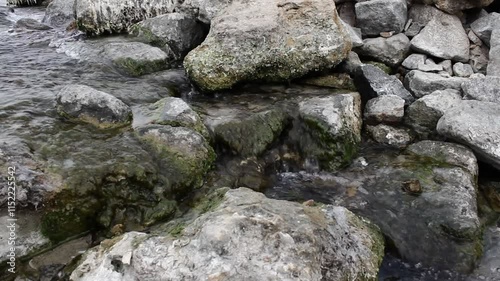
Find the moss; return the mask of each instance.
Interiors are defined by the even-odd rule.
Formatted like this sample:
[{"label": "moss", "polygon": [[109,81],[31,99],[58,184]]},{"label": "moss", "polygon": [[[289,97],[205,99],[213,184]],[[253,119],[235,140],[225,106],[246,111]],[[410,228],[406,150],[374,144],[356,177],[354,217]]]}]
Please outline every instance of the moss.
[{"label": "moss", "polygon": [[161,202],[157,204],[154,208],[150,209],[147,209],[145,213],[145,225],[149,226],[155,223],[166,220],[172,218],[175,214],[177,210],[177,205],[176,201],[170,200],[162,200]]},{"label": "moss", "polygon": [[372,65],[377,67],[387,74],[389,74],[389,76],[393,72],[391,67],[384,64],[384,63],[372,61],[366,61],[362,63],[364,63]]},{"label": "moss", "polygon": [[180,238],[178,237],[182,236],[184,230],[186,226],[186,224],[184,223],[177,223],[169,232],[169,234],[175,238]]},{"label": "moss", "polygon": [[205,197],[198,201],[193,203],[193,208],[202,214],[207,212],[212,211],[218,207],[224,200],[224,196],[229,189],[230,188],[220,188],[210,193]]},{"label": "moss", "polygon": [[143,61],[137,60],[130,58],[123,58],[112,61],[116,66],[125,70],[129,74],[136,77],[155,72],[163,70],[167,67],[167,60]]}]

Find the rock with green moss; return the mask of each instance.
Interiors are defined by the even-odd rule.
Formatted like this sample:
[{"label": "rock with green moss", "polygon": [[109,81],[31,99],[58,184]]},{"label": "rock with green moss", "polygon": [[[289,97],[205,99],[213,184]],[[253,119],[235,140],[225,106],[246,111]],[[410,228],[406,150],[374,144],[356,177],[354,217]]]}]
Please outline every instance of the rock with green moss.
[{"label": "rock with green moss", "polygon": [[305,133],[298,137],[301,152],[305,158],[310,158],[318,160],[321,169],[332,171],[336,170],[349,164],[357,153],[359,144],[361,140],[361,99],[358,93],[353,92],[349,94],[341,94],[322,97],[314,97],[303,100],[299,105],[299,117],[303,125]]},{"label": "rock with green moss", "polygon": [[182,59],[190,51],[203,42],[206,35],[204,24],[199,23],[193,15],[181,13],[170,13],[152,18],[147,19],[136,24],[130,28],[129,33],[137,37],[137,39],[143,42],[160,48],[169,53],[173,53],[176,60],[177,59]]},{"label": "rock with green moss", "polygon": [[59,115],[66,119],[73,121],[88,123],[100,128],[115,128],[129,125],[132,121],[132,111],[124,102],[111,95],[94,89],[89,86],[74,84],[65,86],[60,90],[56,97],[56,109]]},{"label": "rock with green moss", "polygon": [[227,191],[219,206],[190,223],[179,225],[174,235],[149,235],[137,232],[128,233],[112,242],[87,251],[78,266],[71,275],[71,280],[79,281],[88,280],[133,280],[147,276],[147,280],[158,280],[183,279],[203,280],[209,278],[216,280],[286,280],[292,279],[317,281],[322,280],[361,280],[372,281],[377,280],[378,271],[384,254],[384,239],[377,227],[342,207],[327,205],[320,207],[309,207],[298,203],[269,199],[262,194],[243,188]]},{"label": "rock with green moss", "polygon": [[192,129],[201,134],[206,138],[209,138],[209,133],[201,118],[185,101],[180,98],[168,97],[158,101],[158,102],[151,104],[138,106],[134,110],[134,126],[141,126],[149,124],[169,125],[173,127],[186,127]]},{"label": "rock with green moss", "polygon": [[140,42],[120,42],[118,43],[110,43],[104,46],[104,56],[111,61],[115,66],[133,76],[139,76],[167,69],[169,66],[168,62],[172,60],[174,56],[173,53],[166,53],[160,49]]},{"label": "rock with green moss", "polygon": [[160,170],[162,171],[161,176],[169,190],[180,196],[187,193],[194,187],[199,187],[203,182],[203,176],[211,167],[215,159],[215,154],[212,148],[204,137],[200,134],[191,129],[183,127],[174,127],[167,125],[147,125],[136,129],[138,135],[141,140],[159,161]]},{"label": "rock with green moss", "polygon": [[239,82],[248,81],[285,81],[303,76],[309,72],[329,69],[341,62],[346,57],[352,46],[349,36],[340,22],[333,2],[328,0],[309,1],[303,0],[295,0],[284,3],[277,3],[265,0],[253,0],[247,1],[240,0],[234,1],[211,21],[211,27],[209,35],[203,43],[188,54],[184,61],[184,66],[190,78],[202,89],[208,91],[215,91],[230,88]]},{"label": "rock with green moss", "polygon": [[312,77],[299,80],[299,82],[308,85],[338,89],[351,90],[351,91],[356,90],[354,83],[352,79],[348,74],[344,73],[329,73],[331,74],[321,75],[316,77]]}]

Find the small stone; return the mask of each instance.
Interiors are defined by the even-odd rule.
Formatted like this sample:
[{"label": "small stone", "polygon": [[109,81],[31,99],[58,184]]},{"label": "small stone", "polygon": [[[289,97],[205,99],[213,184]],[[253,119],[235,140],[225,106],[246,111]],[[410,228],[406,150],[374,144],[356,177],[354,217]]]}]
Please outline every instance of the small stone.
[{"label": "small stone", "polygon": [[424,26],[417,22],[413,22],[405,32],[406,33],[404,33],[407,37],[412,38],[418,35],[420,32],[424,27]]},{"label": "small stone", "polygon": [[409,129],[403,128],[398,128],[390,126],[384,124],[380,124],[375,126],[366,126],[367,131],[371,134],[372,138],[378,143],[387,145],[392,146],[398,148],[403,148],[407,146],[412,142],[414,138],[411,133]]},{"label": "small stone", "polygon": [[411,195],[420,195],[423,191],[422,187],[419,180],[418,179],[414,179],[412,180],[411,180],[403,182],[403,186],[402,188],[405,192],[410,194]]},{"label": "small stone", "polygon": [[453,65],[453,72],[455,76],[462,77],[470,77],[474,72],[472,68],[469,64],[466,64],[458,62]]},{"label": "small stone", "polygon": [[404,115],[404,109],[405,101],[401,97],[394,95],[384,95],[373,99],[369,100],[366,105],[364,115],[365,121],[372,124],[383,123],[390,124],[399,123],[402,119]]},{"label": "small stone", "polygon": [[388,38],[394,35],[394,31],[389,31],[391,32],[381,32],[380,35],[381,37]]},{"label": "small stone", "polygon": [[411,70],[415,70],[418,69],[419,65],[424,65],[427,58],[427,56],[423,54],[411,54],[403,61],[402,66],[406,68]]},{"label": "small stone", "polygon": [[453,71],[452,66],[453,64],[451,60],[444,60],[441,62],[437,64],[440,65],[444,68],[442,69],[451,76],[453,75]]}]

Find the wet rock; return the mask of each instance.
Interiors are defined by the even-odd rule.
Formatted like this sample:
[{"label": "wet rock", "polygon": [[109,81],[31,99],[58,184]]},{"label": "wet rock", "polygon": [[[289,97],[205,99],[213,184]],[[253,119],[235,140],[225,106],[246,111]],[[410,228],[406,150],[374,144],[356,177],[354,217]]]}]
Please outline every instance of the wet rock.
[{"label": "wet rock", "polygon": [[423,54],[411,54],[402,62],[402,66],[408,69],[413,70],[417,70],[419,66],[425,64],[425,62],[427,58],[427,56]]},{"label": "wet rock", "polygon": [[487,70],[487,67],[489,59],[489,49],[483,45],[481,46],[473,46],[470,51],[470,59],[469,63],[472,67],[475,73],[479,73],[486,74]]},{"label": "wet rock", "polygon": [[[244,188],[227,191],[222,203],[212,211],[203,215],[185,227],[180,238],[174,238],[164,234],[154,235],[132,232],[88,251],[71,276],[71,280],[131,280],[146,276],[147,280],[170,279],[174,278],[202,280],[208,278],[224,280],[242,280],[273,279],[286,280],[293,278],[308,280],[341,280],[347,278],[370,280],[376,280],[379,266],[383,255],[383,239],[377,229],[344,208],[329,205],[322,207],[310,207],[291,202],[268,199],[263,195]],[[232,240],[235,236],[239,237],[237,241]]]},{"label": "wet rock", "polygon": [[129,26],[144,19],[154,17],[163,14],[173,12],[175,5],[174,1],[170,0],[155,0],[151,1],[133,0],[107,0],[103,1],[83,0],[77,0],[75,8],[77,24],[79,29],[93,35],[98,35],[108,33],[119,33],[126,32]]},{"label": "wet rock", "polygon": [[190,129],[183,127],[174,127],[166,125],[148,125],[142,127],[136,128],[136,132],[141,140],[156,157],[159,161],[160,168],[165,179],[169,183],[170,189],[179,194],[184,194],[192,188],[201,186],[203,182],[203,177],[211,167],[215,157],[215,153],[204,137],[198,133]]},{"label": "wet rock", "polygon": [[58,114],[62,117],[71,121],[75,121],[89,123],[100,128],[113,128],[126,126],[132,123],[132,113],[130,108],[120,100],[111,95],[94,89],[84,85],[73,84],[63,87],[56,96],[56,107]]},{"label": "wet rock", "polygon": [[359,144],[361,140],[361,103],[359,93],[353,93],[351,94],[342,94],[324,97],[318,97],[307,99],[299,103],[299,117],[305,127],[305,134],[301,137],[300,144],[300,149],[306,158],[316,159],[319,163],[321,169],[333,171],[350,163],[357,152]]},{"label": "wet rock", "polygon": [[368,132],[377,143],[383,144],[391,146],[398,148],[403,148],[407,146],[412,142],[414,138],[412,135],[410,130],[405,128],[398,128],[383,124],[380,124],[375,126],[367,126],[366,128]]},{"label": "wet rock", "polygon": [[490,76],[500,76],[500,28],[496,28],[492,33],[490,43],[489,60],[487,68],[487,75]]},{"label": "wet rock", "polygon": [[437,8],[450,14],[455,14],[468,9],[485,7],[492,3],[494,1],[492,0],[480,0],[476,1],[464,0],[433,0],[431,1],[426,1],[428,4],[433,3]]},{"label": "wet rock", "polygon": [[500,103],[500,77],[488,76],[482,78],[471,79],[466,82],[462,84],[462,89],[464,93],[464,98],[482,101]]},{"label": "wet rock", "polygon": [[381,123],[391,124],[392,123],[399,123],[402,119],[404,115],[404,109],[405,101],[401,97],[394,95],[383,95],[368,101],[365,108],[364,115],[365,121],[372,124]]},{"label": "wet rock", "polygon": [[287,115],[280,109],[269,109],[247,116],[243,117],[240,112],[232,113],[235,115],[225,115],[220,118],[209,118],[205,121],[212,132],[216,141],[221,143],[231,151],[231,153],[243,156],[257,156],[263,153],[272,143],[276,141],[283,131],[287,123]]},{"label": "wet rock", "polygon": [[382,32],[388,32],[393,31],[397,33],[402,32],[407,19],[407,3],[403,0],[375,0],[371,1],[357,2],[355,6],[357,26],[361,28],[363,36],[378,36]]},{"label": "wet rock", "polygon": [[413,96],[405,88],[401,82],[396,77],[388,75],[378,68],[371,65],[363,65],[359,67],[358,66],[355,77],[355,84],[361,94],[369,99],[372,98],[385,95],[395,95],[404,99],[406,105],[411,104],[414,100]]},{"label": "wet rock", "polygon": [[467,81],[469,79],[457,77],[446,77],[440,74],[430,73],[420,71],[416,70],[412,70],[406,75],[404,79],[404,84],[407,89],[416,97],[422,97],[426,95],[430,94],[438,90],[442,90],[451,89],[460,91],[462,83]]},{"label": "wet rock", "polygon": [[359,55],[367,57],[374,60],[382,62],[390,66],[395,67],[399,65],[405,58],[409,54],[410,50],[410,40],[404,34],[400,33],[386,39],[381,37],[371,39],[367,39],[363,40],[363,45],[364,46],[360,47]]},{"label": "wet rock", "polygon": [[52,29],[51,27],[37,21],[37,20],[30,18],[24,18],[20,19],[15,23],[14,28],[19,29],[38,30],[47,30]]},{"label": "wet rock", "polygon": [[492,226],[486,229],[484,237],[485,243],[484,252],[483,256],[480,261],[477,268],[474,272],[466,281],[474,281],[479,280],[490,281],[494,281],[498,280],[498,275],[500,271],[500,229],[497,222],[497,226]]},{"label": "wet rock", "polygon": [[475,21],[470,25],[471,29],[474,33],[476,35],[488,46],[490,46],[490,40],[492,32],[495,29],[500,28],[500,13],[493,12],[483,17],[481,17]]},{"label": "wet rock", "polygon": [[471,65],[458,62],[453,65],[453,72],[455,76],[462,77],[470,77],[474,72],[471,66]]},{"label": "wet rock", "polygon": [[129,31],[132,35],[137,36],[140,41],[147,43],[160,48],[169,53],[173,53],[176,59],[182,59],[190,51],[200,44],[201,44],[205,37],[205,29],[203,25],[197,22],[195,17],[191,15],[180,13],[169,13],[169,14],[147,19],[132,26]]},{"label": "wet rock", "polygon": [[206,138],[210,137],[208,131],[199,115],[184,101],[180,98],[171,97],[167,97],[153,104],[143,105],[137,107],[133,109],[134,113],[134,127],[140,127],[149,124],[169,125],[173,127],[186,127],[192,129],[201,134]]},{"label": "wet rock", "polygon": [[458,17],[446,14],[443,14],[438,17],[433,18],[420,33],[411,40],[411,47],[416,51],[444,59],[449,59],[462,62],[468,62],[469,58],[469,39]]},{"label": "wet rock", "polygon": [[449,89],[451,90],[438,90],[417,100],[408,107],[406,117],[405,123],[410,126],[419,134],[424,137],[436,132],[436,126],[439,120],[443,115],[445,111],[454,106],[458,105],[462,99],[458,91]]},{"label": "wet rock", "polygon": [[110,43],[104,46],[104,53],[105,57],[111,60],[115,66],[125,71],[130,75],[135,76],[139,76],[167,69],[169,67],[168,62],[173,57],[173,53],[166,53],[158,48],[150,46],[146,44],[138,42],[121,42],[119,43]]},{"label": "wet rock", "polygon": [[500,132],[500,115],[497,114],[500,110],[500,104],[487,102],[475,101],[462,101],[460,104],[446,111],[442,118],[439,121],[437,125],[437,131],[442,135],[457,142],[465,144],[473,149],[479,159],[492,165],[500,170],[500,152],[499,148]]},{"label": "wet rock", "polygon": [[219,16],[212,20],[210,33],[202,44],[188,54],[184,61],[184,66],[190,78],[204,90],[213,91],[229,88],[239,82],[260,80],[269,81],[284,81],[302,76],[313,70],[317,71],[332,67],[339,63],[346,57],[352,46],[348,35],[339,21],[333,2],[328,0],[313,1],[296,0],[282,4],[261,0],[236,1],[231,4]]},{"label": "wet rock", "polygon": [[332,74],[323,75],[315,77],[307,78],[299,80],[299,82],[308,85],[338,89],[355,90],[353,79],[349,75],[345,73],[330,73]]},{"label": "wet rock", "polygon": [[45,15],[43,19],[43,22],[53,26],[66,26],[75,20],[76,16],[75,11],[75,7],[76,1],[58,0],[52,0],[45,11]]}]

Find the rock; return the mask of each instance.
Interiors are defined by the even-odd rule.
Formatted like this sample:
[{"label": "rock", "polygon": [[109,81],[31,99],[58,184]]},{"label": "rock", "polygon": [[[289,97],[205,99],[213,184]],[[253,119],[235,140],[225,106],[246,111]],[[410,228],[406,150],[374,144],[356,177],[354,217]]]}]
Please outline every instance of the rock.
[{"label": "rock", "polygon": [[378,143],[387,145],[392,146],[398,148],[403,148],[407,146],[412,142],[414,138],[411,134],[410,130],[405,128],[397,128],[383,124],[380,124],[375,126],[367,126],[366,128],[374,140]]},{"label": "rock", "polygon": [[500,28],[500,13],[493,12],[480,18],[473,22],[470,26],[471,30],[488,46],[490,46],[490,40],[492,32],[495,29]]},{"label": "rock", "polygon": [[190,129],[183,127],[174,127],[166,125],[147,125],[135,129],[140,139],[159,160],[160,164],[160,168],[163,172],[169,185],[168,189],[179,195],[184,194],[189,191],[194,187],[198,187],[202,185],[204,176],[211,166],[215,158],[215,153],[204,137],[198,133]]},{"label": "rock", "polygon": [[224,12],[212,21],[210,33],[202,45],[190,52],[183,62],[188,74],[193,81],[204,90],[213,91],[229,88],[239,82],[259,80],[270,81],[284,81],[302,76],[308,72],[329,68],[341,62],[347,55],[351,47],[351,43],[343,27],[339,22],[333,2],[328,0],[313,1],[297,0],[282,5],[263,0],[234,1]]},{"label": "rock", "polygon": [[264,152],[281,134],[288,122],[286,113],[279,109],[270,109],[249,115],[239,112],[232,115],[224,115],[220,118],[214,117],[209,118],[205,121],[212,132],[216,141],[229,149],[231,153],[247,157],[250,156],[258,156]]},{"label": "rock", "polygon": [[436,126],[439,120],[443,115],[445,111],[459,104],[462,100],[459,91],[449,89],[447,90],[438,90],[417,100],[408,107],[406,117],[405,123],[410,126],[420,135],[425,137],[430,134],[434,134],[436,130]]},{"label": "rock", "polygon": [[71,121],[75,121],[89,123],[100,128],[113,128],[126,126],[131,124],[132,120],[132,111],[125,103],[111,95],[94,89],[85,85],[71,84],[63,87],[56,96],[56,108],[59,115]]},{"label": "rock", "polygon": [[492,0],[480,0],[476,1],[464,0],[434,0],[430,1],[426,1],[435,4],[437,8],[450,14],[456,14],[462,11],[474,8],[478,8],[485,7],[492,3],[494,1]]},{"label": "rock", "polygon": [[349,52],[347,57],[339,66],[340,71],[345,72],[350,75],[354,77],[357,68],[363,64],[360,59],[357,53],[350,51],[352,52]]},{"label": "rock", "polygon": [[236,0],[185,0],[183,1],[177,1],[182,4],[179,8],[184,8],[190,11],[194,11],[199,21],[205,24],[210,24],[213,19],[218,15],[233,2]]},{"label": "rock", "polygon": [[463,101],[458,105],[446,111],[442,118],[438,121],[437,130],[441,135],[457,142],[465,144],[470,147],[476,154],[478,158],[492,165],[500,170],[500,116],[498,113],[500,110],[500,104],[480,101]]},{"label": "rock", "polygon": [[444,14],[431,20],[421,32],[411,40],[411,47],[416,51],[444,59],[449,59],[462,62],[468,62],[469,58],[469,40],[459,18],[455,16]]},{"label": "rock", "polygon": [[348,278],[359,280],[376,280],[384,249],[383,238],[376,228],[353,214],[344,208],[328,205],[321,207],[311,207],[292,202],[268,199],[263,195],[245,188],[227,191],[219,206],[183,227],[180,237],[175,238],[164,233],[157,235],[149,235],[144,233],[132,232],[87,251],[80,263],[70,276],[71,280],[79,281],[90,280],[132,280],[140,278],[144,280],[203,280],[208,278],[215,280],[288,280],[296,279],[317,281],[322,280],[342,280]]},{"label": "rock", "polygon": [[434,6],[430,5],[425,5],[415,3],[415,4],[411,5],[411,7],[409,10],[408,14],[408,18],[412,20],[412,22],[417,24],[422,27],[425,27],[430,21],[443,15],[444,13],[438,9]]},{"label": "rock", "polygon": [[365,122],[372,123],[372,124],[383,123],[389,124],[394,123],[399,123],[402,119],[404,115],[404,109],[405,101],[401,97],[394,95],[383,95],[368,101],[365,108],[364,115]]},{"label": "rock", "polygon": [[408,28],[404,33],[408,38],[412,38],[418,35],[423,28],[424,26],[417,22],[414,22],[410,24]]},{"label": "rock", "polygon": [[75,20],[76,16],[75,11],[75,7],[76,1],[58,0],[52,0],[45,11],[45,15],[42,22],[54,26],[66,26]]},{"label": "rock", "polygon": [[483,43],[481,39],[470,29],[469,30],[467,33],[467,35],[469,39],[472,43],[473,44],[479,46],[483,45]]},{"label": "rock", "polygon": [[474,281],[478,280],[491,281],[496,281],[498,278],[498,273],[500,270],[499,263],[500,265],[500,227],[498,226],[499,222],[498,221],[496,226],[491,226],[485,230],[484,241],[484,253],[477,267],[474,272],[466,281]]},{"label": "rock", "polygon": [[15,23],[14,28],[19,29],[38,30],[48,30],[52,29],[51,27],[37,21],[37,20],[30,18],[24,18],[20,19]]},{"label": "rock", "polygon": [[207,138],[210,136],[201,118],[186,102],[179,98],[171,97],[167,97],[153,104],[144,105],[134,108],[134,127],[139,127],[150,124],[169,125],[175,127],[186,127],[194,130]]},{"label": "rock", "polygon": [[356,26],[355,2],[346,2],[339,4],[336,1],[336,7],[340,18],[346,23],[351,26]]},{"label": "rock", "polygon": [[393,76],[389,76],[377,67],[370,65],[363,65],[357,68],[355,79],[355,84],[361,94],[369,99],[380,96],[387,95],[395,95],[404,99],[406,105],[408,105],[415,100],[412,95],[407,91],[399,80]]},{"label": "rock", "polygon": [[163,70],[169,67],[167,63],[173,57],[172,53],[168,54],[156,47],[153,47],[143,43],[137,42],[121,42],[119,43],[110,43],[104,46],[104,53],[105,57],[111,60],[115,66],[125,71],[132,76],[139,76]]},{"label": "rock", "polygon": [[464,93],[464,98],[488,102],[500,103],[500,77],[488,76],[482,78],[471,79],[462,84],[462,89]]},{"label": "rock", "polygon": [[452,66],[453,64],[451,60],[444,60],[441,62],[437,64],[440,65],[443,67],[443,71],[450,75],[451,76],[453,75],[453,71]]},{"label": "rock", "polygon": [[363,56],[376,60],[393,67],[397,67],[405,58],[409,54],[410,50],[410,40],[403,34],[401,33],[394,36],[390,37],[386,39],[381,37],[371,39],[367,39],[363,40],[363,46],[360,47],[360,51],[358,53]]},{"label": "rock", "polygon": [[134,0],[106,0],[102,1],[84,0],[76,1],[75,9],[77,24],[79,29],[93,35],[99,35],[107,33],[119,33],[126,32],[131,25],[147,18],[151,18],[163,14],[172,12],[177,4],[171,0],[154,0],[150,1]]},{"label": "rock", "polygon": [[486,198],[490,204],[490,205],[496,212],[500,212],[500,182],[496,181],[485,181],[480,184],[481,189],[482,189],[485,194]]},{"label": "rock", "polygon": [[476,73],[486,74],[487,70],[487,67],[489,59],[489,50],[486,46],[482,45],[480,46],[471,46],[470,55],[470,59],[469,63],[472,67],[473,71]]},{"label": "rock", "polygon": [[344,89],[353,91],[356,89],[352,78],[348,74],[344,73],[333,73],[314,77],[301,79],[299,82],[308,85],[338,89]]},{"label": "rock", "polygon": [[417,66],[417,70],[418,70],[426,72],[439,72],[444,70],[443,66],[441,65],[436,64],[432,59],[428,58],[427,57],[424,64],[420,64]]},{"label": "rock", "polygon": [[363,36],[378,36],[382,32],[388,32],[392,31],[399,33],[403,31],[407,18],[407,4],[405,0],[371,0],[373,1],[357,2],[355,7],[357,22],[357,26],[361,28]]},{"label": "rock", "polygon": [[427,56],[423,54],[415,54],[415,53],[410,55],[402,62],[402,66],[408,69],[413,70],[417,70],[420,65],[424,65],[427,58]]},{"label": "rock", "polygon": [[453,65],[453,72],[455,76],[462,77],[470,77],[474,72],[472,68],[469,64],[465,64],[458,62]]},{"label": "rock", "polygon": [[182,59],[190,51],[203,42],[205,35],[205,27],[201,24],[197,22],[195,17],[191,15],[179,13],[170,13],[167,14],[147,19],[132,26],[129,31],[132,35],[137,36],[140,41],[160,48],[169,53],[173,53],[176,59]]},{"label": "rock", "polygon": [[492,33],[490,43],[489,60],[487,68],[487,75],[490,76],[500,76],[500,28],[496,28]]},{"label": "rock", "polygon": [[414,96],[419,98],[432,93],[438,90],[444,90],[448,89],[461,90],[461,84],[467,80],[466,78],[454,77],[447,78],[439,74],[423,72],[417,70],[413,70],[406,75],[404,79],[404,85]]},{"label": "rock", "polygon": [[345,30],[350,37],[350,39],[352,43],[352,47],[358,47],[363,45],[364,43],[362,38],[361,31],[359,28],[353,27],[346,23],[342,20],[339,21],[342,23]]}]

